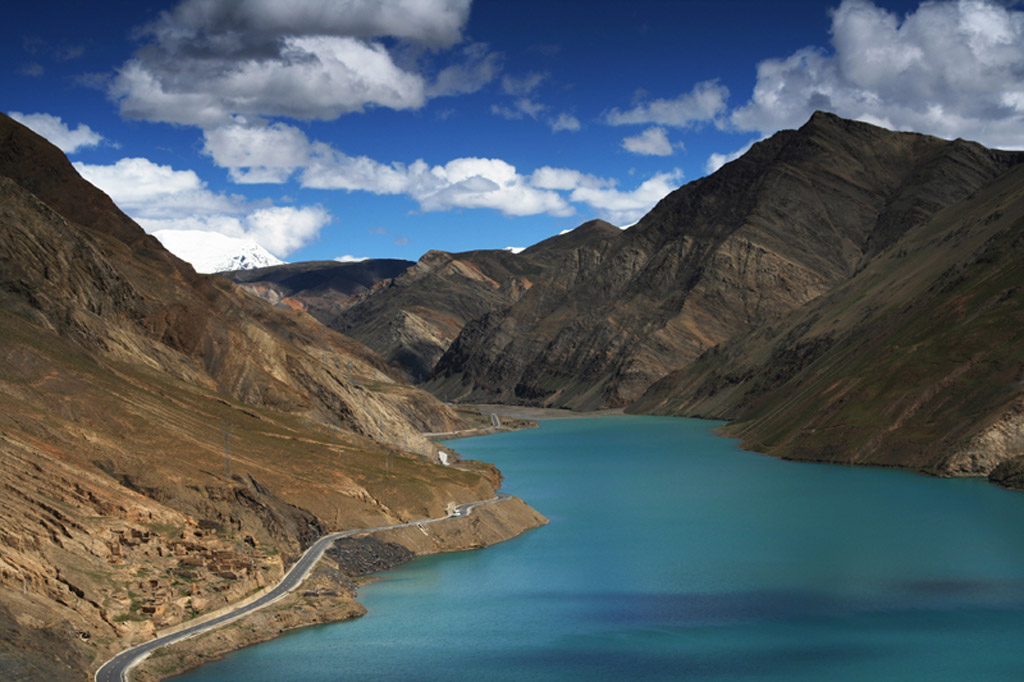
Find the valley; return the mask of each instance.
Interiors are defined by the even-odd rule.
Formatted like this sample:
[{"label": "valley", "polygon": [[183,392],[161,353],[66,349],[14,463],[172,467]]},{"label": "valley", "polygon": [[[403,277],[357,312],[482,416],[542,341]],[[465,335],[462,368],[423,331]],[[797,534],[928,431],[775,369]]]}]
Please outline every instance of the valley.
[{"label": "valley", "polygon": [[[778,132],[718,171],[675,190],[628,230],[597,219],[523,250],[429,251],[418,260],[297,263],[204,276],[170,253],[81,177],[58,149],[10,118],[0,118],[0,437],[4,499],[0,513],[0,666],[15,679],[81,680],[121,649],[265,593],[318,538],[357,529],[392,527],[373,536],[404,557],[487,546],[547,523],[525,501],[507,502],[419,530],[417,523],[493,497],[503,478],[493,465],[467,460],[434,439],[528,426],[522,420],[498,428],[473,405],[498,403],[526,420],[535,414],[650,414],[721,419],[746,448],[789,459],[902,468],[934,475],[987,477],[1002,486],[1024,488],[1024,293],[1024,153],[991,150],[974,143],[892,131],[818,112],[801,129]],[[291,628],[358,615],[356,569],[328,555],[301,594],[197,644],[156,657],[138,672],[152,680]]]}]

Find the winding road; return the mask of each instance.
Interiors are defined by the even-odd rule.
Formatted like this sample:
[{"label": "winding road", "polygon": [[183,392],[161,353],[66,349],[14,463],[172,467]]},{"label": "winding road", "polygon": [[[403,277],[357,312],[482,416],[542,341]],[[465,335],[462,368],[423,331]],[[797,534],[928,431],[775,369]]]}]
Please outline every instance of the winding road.
[{"label": "winding road", "polygon": [[499,493],[492,499],[459,505],[451,515],[439,518],[414,521],[393,525],[336,532],[322,537],[309,547],[275,587],[259,598],[209,620],[157,638],[122,651],[102,665],[94,675],[95,682],[129,682],[129,673],[132,668],[157,649],[217,628],[274,603],[299,586],[327,549],[334,541],[346,537],[404,527],[430,524],[469,515],[475,507],[496,502],[511,497],[505,493]]}]

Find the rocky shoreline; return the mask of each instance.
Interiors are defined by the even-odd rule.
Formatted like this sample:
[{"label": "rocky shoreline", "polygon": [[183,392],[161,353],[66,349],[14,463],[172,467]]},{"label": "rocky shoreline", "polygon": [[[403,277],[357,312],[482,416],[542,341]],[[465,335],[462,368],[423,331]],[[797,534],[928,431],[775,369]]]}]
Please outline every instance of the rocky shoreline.
[{"label": "rocky shoreline", "polygon": [[369,580],[364,576],[396,567],[418,556],[487,547],[548,523],[547,519],[518,498],[511,497],[474,509],[471,515],[452,518],[441,523],[388,530],[337,541],[298,589],[276,604],[225,626],[159,650],[146,659],[132,671],[133,682],[154,682],[168,678],[222,657],[232,651],[272,639],[287,631],[308,626],[348,620],[366,614],[366,609],[356,600],[358,588]]}]

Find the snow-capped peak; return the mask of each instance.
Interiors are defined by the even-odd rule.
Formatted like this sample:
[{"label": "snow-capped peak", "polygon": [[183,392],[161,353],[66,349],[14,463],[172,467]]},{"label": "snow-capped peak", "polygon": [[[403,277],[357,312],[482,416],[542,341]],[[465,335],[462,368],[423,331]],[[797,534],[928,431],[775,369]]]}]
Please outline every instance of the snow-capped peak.
[{"label": "snow-capped peak", "polygon": [[166,248],[180,258],[188,262],[200,273],[209,273],[265,267],[285,263],[251,239],[231,237],[215,232],[192,230],[157,230],[152,233]]}]

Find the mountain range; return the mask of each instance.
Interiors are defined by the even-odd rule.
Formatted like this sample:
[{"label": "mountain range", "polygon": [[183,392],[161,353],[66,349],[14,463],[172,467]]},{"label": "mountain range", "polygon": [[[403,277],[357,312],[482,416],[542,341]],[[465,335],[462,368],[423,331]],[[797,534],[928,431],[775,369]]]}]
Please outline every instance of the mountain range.
[{"label": "mountain range", "polygon": [[[623,408],[629,412],[723,419],[745,447],[787,458],[907,468],[939,475],[986,476],[1006,486],[1024,488],[1024,153],[992,150],[970,142],[895,131],[818,112],[801,129],[778,132],[720,170],[673,191],[638,223],[624,230],[597,219],[520,251],[427,252],[417,263],[396,260],[281,264],[213,276],[195,272],[78,175],[59,150],[16,122],[0,116],[0,429],[4,492],[0,523],[0,667],[13,679],[82,679],[120,645],[240,598],[274,580],[292,558],[322,532],[441,515],[448,505],[491,497],[501,477],[489,464],[458,461],[423,435],[479,426],[459,403],[491,402],[581,410]],[[544,522],[519,500],[513,518],[435,547],[473,546]]]},{"label": "mountain range", "polygon": [[[120,211],[107,196],[82,179],[58,149],[12,119],[0,116],[0,449],[4,460],[0,517],[0,665],[4,679],[86,680],[106,657],[160,629],[216,609],[275,581],[298,554],[324,532],[443,516],[448,505],[492,498],[501,476],[489,465],[460,460],[421,434],[477,426],[425,392],[407,384],[366,346],[329,330],[301,310],[276,309],[220,277],[198,274]],[[512,516],[495,526],[481,514],[456,542],[437,537],[424,551],[476,546],[535,527],[542,519],[519,502]]]},{"label": "mountain range", "polygon": [[318,318],[380,352],[394,368],[445,400],[586,409],[622,407],[632,412],[732,419],[727,432],[741,437],[748,448],[794,458],[907,467],[944,475],[990,475],[1007,485],[1020,485],[1024,434],[1021,381],[1019,264],[1021,153],[990,150],[975,143],[892,131],[818,111],[801,129],[778,132],[717,172],[676,190],[627,231],[596,221],[515,254],[498,251],[426,254],[415,266]]}]

